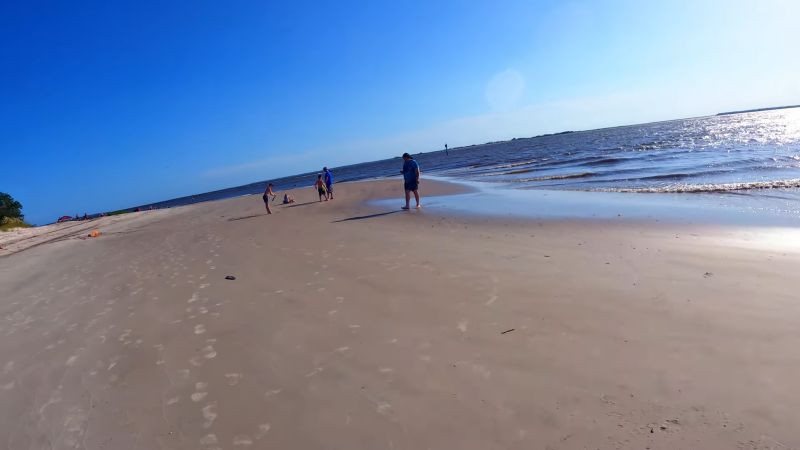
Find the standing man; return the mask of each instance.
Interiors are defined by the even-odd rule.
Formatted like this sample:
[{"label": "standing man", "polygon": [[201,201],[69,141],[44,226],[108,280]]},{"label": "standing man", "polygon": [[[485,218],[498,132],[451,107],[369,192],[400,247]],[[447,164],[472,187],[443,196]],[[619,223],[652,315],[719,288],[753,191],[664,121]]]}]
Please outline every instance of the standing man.
[{"label": "standing man", "polygon": [[331,171],[326,167],[323,168],[324,180],[327,191],[327,199],[333,200],[333,189],[334,177]]},{"label": "standing man", "polygon": [[448,146],[447,142],[446,144],[445,142],[445,147],[446,155],[449,155]]},{"label": "standing man", "polygon": [[404,162],[401,172],[404,178],[405,200],[405,206],[402,207],[403,210],[410,210],[410,194],[413,192],[416,202],[416,208],[421,209],[419,191],[418,193],[420,171],[418,163],[407,152],[402,155]]}]

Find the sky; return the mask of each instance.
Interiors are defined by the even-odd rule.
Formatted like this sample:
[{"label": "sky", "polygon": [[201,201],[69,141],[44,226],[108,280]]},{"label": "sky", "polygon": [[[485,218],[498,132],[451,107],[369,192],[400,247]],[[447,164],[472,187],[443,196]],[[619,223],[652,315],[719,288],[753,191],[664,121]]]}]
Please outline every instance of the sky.
[{"label": "sky", "polygon": [[406,1],[336,2],[202,1],[86,1],[78,2],[49,1],[5,2],[0,13],[0,188],[21,202],[28,221],[44,225],[60,216],[113,210],[312,170],[418,152],[540,134],[714,114],[721,111],[800,103],[800,26],[800,2],[791,0],[605,1]]}]

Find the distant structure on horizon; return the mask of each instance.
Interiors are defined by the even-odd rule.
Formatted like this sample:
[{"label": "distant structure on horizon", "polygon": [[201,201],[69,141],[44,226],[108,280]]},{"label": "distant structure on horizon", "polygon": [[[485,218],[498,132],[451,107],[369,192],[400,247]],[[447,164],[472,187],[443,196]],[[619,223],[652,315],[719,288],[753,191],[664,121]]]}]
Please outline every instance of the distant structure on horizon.
[{"label": "distant structure on horizon", "polygon": [[717,114],[718,116],[744,113],[759,112],[765,111],[785,109],[796,108],[800,108],[800,105],[788,105],[790,106],[785,106],[769,107],[753,109],[726,112],[722,112]]}]

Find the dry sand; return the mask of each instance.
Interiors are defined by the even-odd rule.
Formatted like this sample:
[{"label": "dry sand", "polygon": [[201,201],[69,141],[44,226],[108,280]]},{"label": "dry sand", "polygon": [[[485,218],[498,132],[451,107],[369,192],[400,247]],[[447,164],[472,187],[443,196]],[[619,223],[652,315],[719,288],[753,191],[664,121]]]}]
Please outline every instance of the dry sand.
[{"label": "dry sand", "polygon": [[[800,448],[800,305],[794,284],[800,253],[783,241],[752,240],[770,231],[598,222],[543,222],[443,216],[433,209],[408,212],[381,211],[363,204],[364,199],[397,195],[398,181],[338,184],[336,201],[318,204],[311,189],[296,193],[299,203],[266,216],[259,195],[130,216],[108,227],[100,238],[84,240],[69,236],[0,259],[0,447],[11,449],[541,449],[749,449]],[[426,192],[454,190],[451,186],[426,182]]]}]

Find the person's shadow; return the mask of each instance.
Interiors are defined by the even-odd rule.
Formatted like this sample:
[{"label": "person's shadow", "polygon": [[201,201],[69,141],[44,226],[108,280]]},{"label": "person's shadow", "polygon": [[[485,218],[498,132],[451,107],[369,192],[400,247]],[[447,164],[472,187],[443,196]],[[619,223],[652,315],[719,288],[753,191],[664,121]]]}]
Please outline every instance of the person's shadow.
[{"label": "person's shadow", "polygon": [[398,210],[393,210],[393,211],[371,214],[370,215],[356,216],[338,220],[333,221],[332,223],[336,223],[361,220],[370,219],[397,213],[402,211]]},{"label": "person's shadow", "polygon": [[259,217],[268,214],[263,213],[262,214],[258,214],[246,216],[230,218],[229,217],[228,221],[232,221],[245,220],[247,219]]},{"label": "person's shadow", "polygon": [[319,203],[322,203],[318,201],[308,201],[310,202],[298,203],[293,203],[285,205],[285,207],[290,208],[298,207],[303,206]]}]

